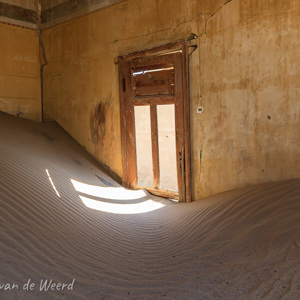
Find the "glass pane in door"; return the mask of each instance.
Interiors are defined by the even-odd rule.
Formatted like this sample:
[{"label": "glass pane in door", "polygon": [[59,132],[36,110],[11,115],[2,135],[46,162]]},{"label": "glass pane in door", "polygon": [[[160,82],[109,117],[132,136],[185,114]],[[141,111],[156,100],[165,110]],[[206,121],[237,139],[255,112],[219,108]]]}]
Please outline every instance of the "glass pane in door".
[{"label": "glass pane in door", "polygon": [[157,108],[158,130],[159,159],[160,171],[160,188],[169,190],[178,191],[177,176],[176,150],[176,141],[175,118],[175,107],[174,103],[169,105],[158,105]]},{"label": "glass pane in door", "polygon": [[153,177],[152,154],[151,127],[150,114],[150,106],[134,106],[135,120],[135,126],[136,146],[137,168],[137,179],[138,185],[145,186],[153,187]]}]

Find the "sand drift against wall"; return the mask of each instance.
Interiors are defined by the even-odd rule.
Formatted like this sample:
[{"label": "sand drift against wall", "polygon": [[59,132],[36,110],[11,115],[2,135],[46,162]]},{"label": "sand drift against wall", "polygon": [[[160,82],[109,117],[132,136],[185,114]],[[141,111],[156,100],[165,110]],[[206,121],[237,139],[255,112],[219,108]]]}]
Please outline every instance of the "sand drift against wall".
[{"label": "sand drift against wall", "polygon": [[[225,193],[189,204],[178,204],[158,198],[154,198],[142,191],[126,191],[97,168],[97,164],[55,123],[37,124],[0,114],[0,183],[1,219],[0,238],[1,242],[0,299],[208,299],[300,299],[300,179],[282,182],[265,184]],[[40,283],[51,279],[56,283],[66,283],[64,287],[56,285],[56,290],[41,290]],[[36,285],[27,291],[22,288],[29,279]]]}]

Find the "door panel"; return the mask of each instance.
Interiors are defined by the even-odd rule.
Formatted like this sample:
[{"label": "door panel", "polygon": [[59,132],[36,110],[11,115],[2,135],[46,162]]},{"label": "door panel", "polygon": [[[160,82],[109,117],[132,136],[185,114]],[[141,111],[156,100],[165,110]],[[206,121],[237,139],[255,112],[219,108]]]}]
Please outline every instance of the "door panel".
[{"label": "door panel", "polygon": [[177,199],[181,201],[187,201],[185,187],[190,176],[185,174],[187,160],[186,155],[186,149],[189,143],[184,137],[187,111],[185,102],[187,94],[183,92],[185,74],[185,59],[186,51],[177,50],[167,54],[153,55],[145,57],[131,58],[119,58],[120,86],[120,95],[122,146],[123,184],[132,188],[146,188],[152,193],[162,196]]},{"label": "door panel", "polygon": [[[151,108],[150,118],[151,126],[151,135],[152,141],[150,149],[152,150],[152,168],[153,180],[152,184],[141,184],[141,182],[146,182],[146,178],[139,178],[142,174],[139,170],[139,163],[137,163],[137,177],[138,187],[143,187],[147,189],[154,187],[151,191],[153,193],[159,192],[161,196],[164,190],[172,191],[175,199],[180,199],[180,195],[184,195],[184,183],[182,182],[184,177],[182,163],[183,136],[183,106],[181,97],[182,93],[182,70],[181,57],[182,53],[176,53],[160,57],[141,58],[131,61],[130,65],[131,67],[129,105],[136,108],[135,101],[142,96],[147,96],[147,103]],[[156,97],[160,97],[164,92],[168,94],[170,105],[162,108]],[[173,131],[170,136],[173,134],[173,144],[171,138],[167,141],[161,137],[159,141],[159,132],[166,135],[166,130]],[[169,128],[162,118],[170,120]],[[143,88],[137,94],[137,85]],[[136,148],[136,156],[135,160],[137,161],[138,153]],[[163,112],[171,115],[162,116]],[[158,121],[158,112],[159,110],[160,124]],[[144,94],[139,96],[143,91]],[[161,129],[159,124],[163,126]],[[130,148],[133,149],[134,145]]]}]

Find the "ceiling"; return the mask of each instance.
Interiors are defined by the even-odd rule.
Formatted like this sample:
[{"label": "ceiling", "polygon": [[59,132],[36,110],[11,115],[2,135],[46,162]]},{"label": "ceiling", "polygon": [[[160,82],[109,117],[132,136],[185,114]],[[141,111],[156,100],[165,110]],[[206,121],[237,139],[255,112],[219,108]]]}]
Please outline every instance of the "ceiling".
[{"label": "ceiling", "polygon": [[[126,0],[40,0],[42,12],[41,19],[43,28],[47,28],[70,20],[83,15]],[[35,29],[38,23],[37,12],[37,6],[38,0],[0,0],[0,22],[3,22],[28,28]]]}]

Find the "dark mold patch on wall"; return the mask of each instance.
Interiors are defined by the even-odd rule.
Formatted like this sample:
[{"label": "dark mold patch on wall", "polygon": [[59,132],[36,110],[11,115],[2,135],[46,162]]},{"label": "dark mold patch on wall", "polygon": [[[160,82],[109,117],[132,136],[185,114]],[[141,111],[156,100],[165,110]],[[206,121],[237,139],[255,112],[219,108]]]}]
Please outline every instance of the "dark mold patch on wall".
[{"label": "dark mold patch on wall", "polygon": [[107,98],[97,104],[92,110],[90,114],[90,126],[91,138],[94,145],[98,144],[99,142],[103,143],[105,139],[106,133],[106,122],[107,116],[111,102],[112,102],[112,95],[109,95]]}]

